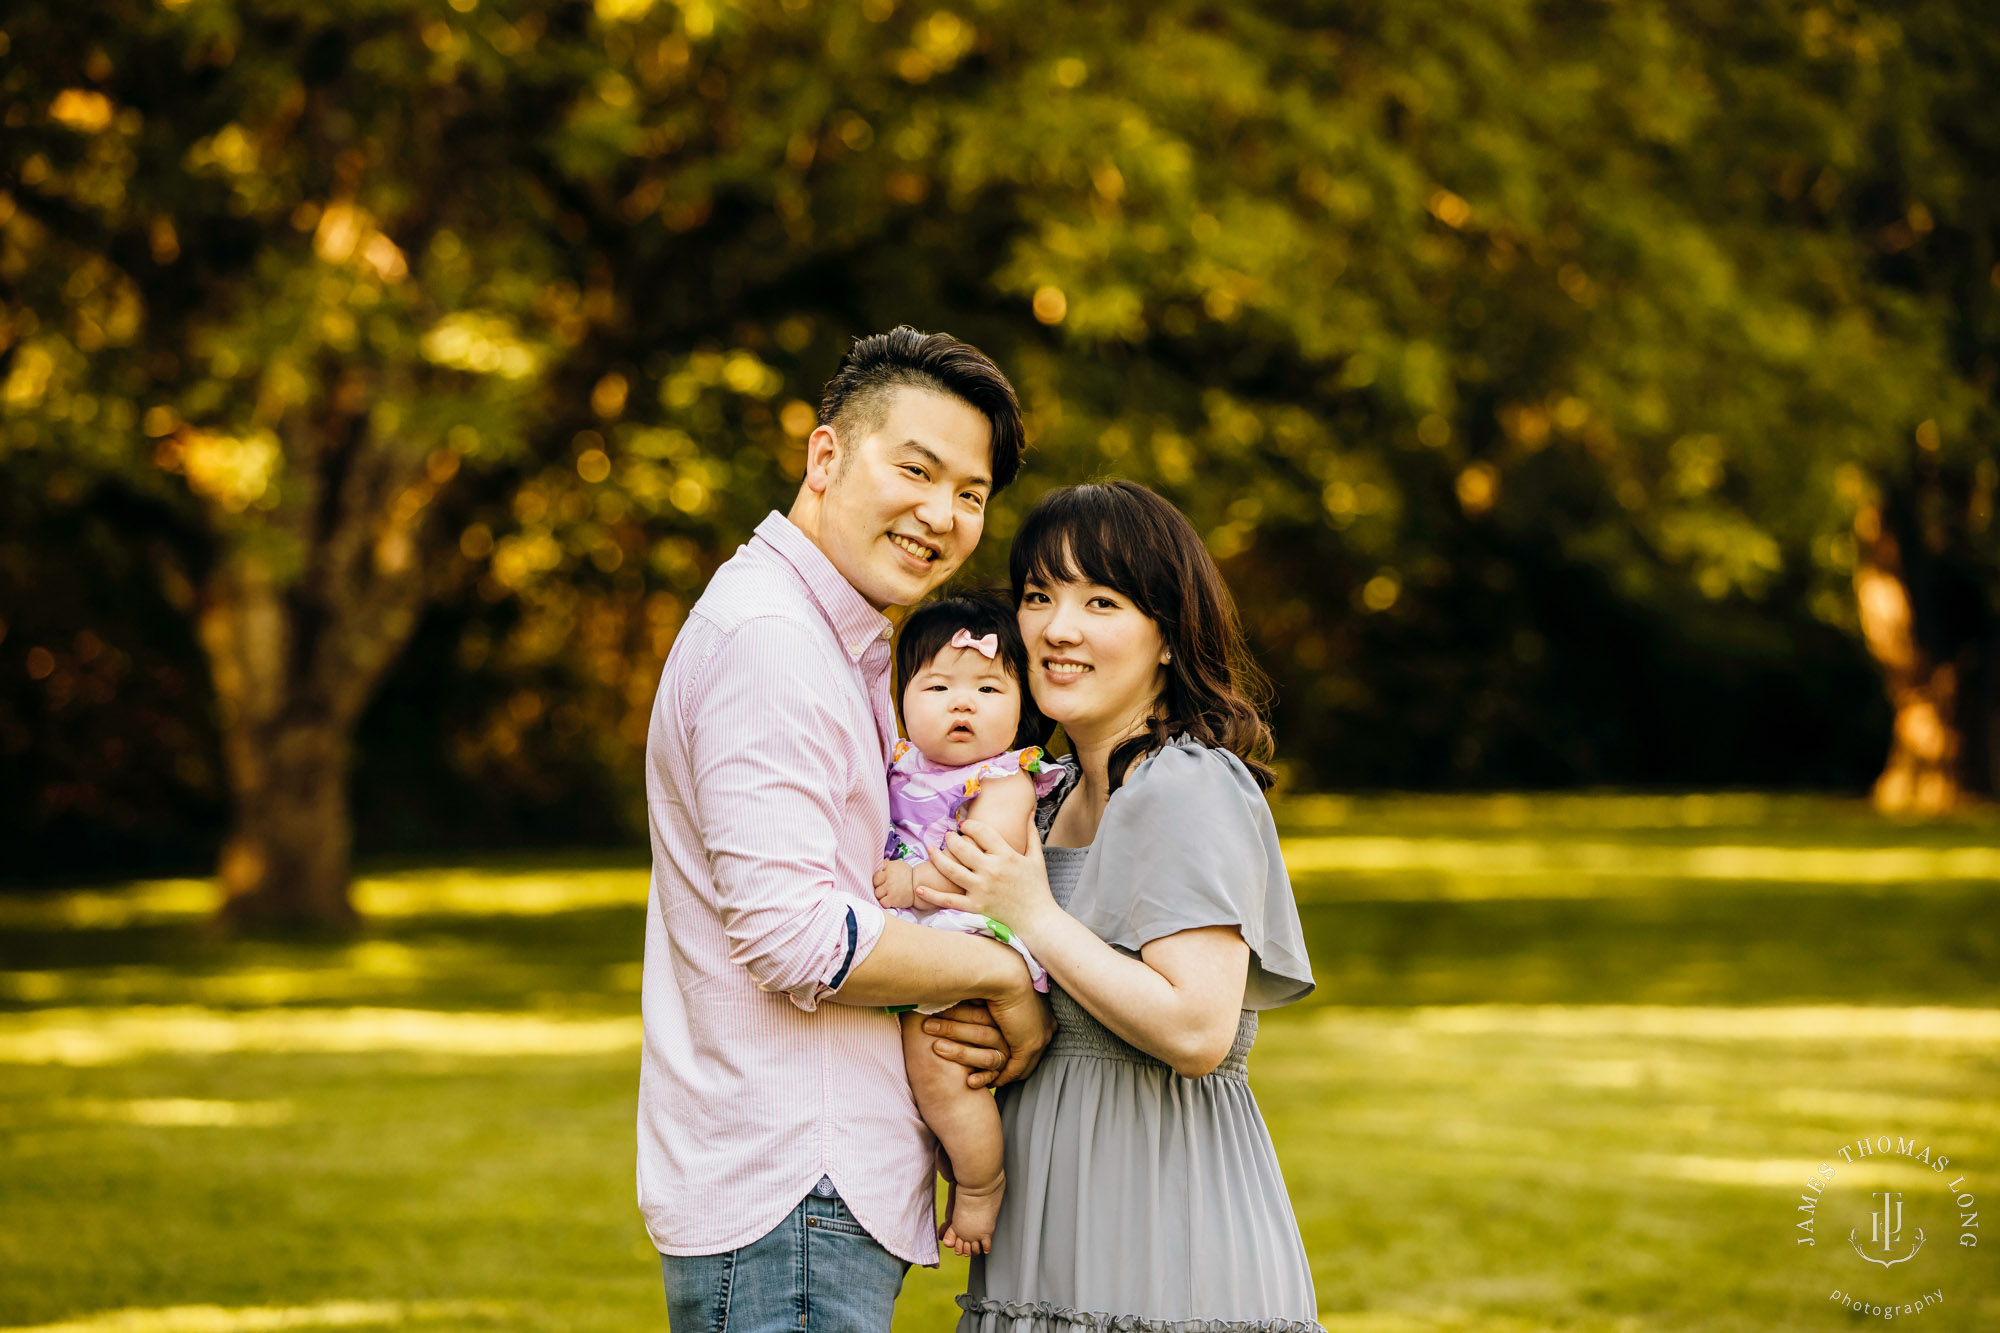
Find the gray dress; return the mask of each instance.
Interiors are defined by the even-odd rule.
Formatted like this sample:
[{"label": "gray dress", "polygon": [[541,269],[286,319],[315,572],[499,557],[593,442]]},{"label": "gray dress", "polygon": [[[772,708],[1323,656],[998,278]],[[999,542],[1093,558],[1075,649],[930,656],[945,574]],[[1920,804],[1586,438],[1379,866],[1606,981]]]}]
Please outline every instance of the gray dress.
[{"label": "gray dress", "polygon": [[[1035,1075],[1000,1092],[1008,1186],[989,1258],[974,1258],[957,1333],[1069,1333],[1083,1329],[1146,1333],[1321,1333],[1310,1270],[1273,1147],[1247,1081],[1246,1056],[1256,1035],[1257,1011],[1300,999],[1313,988],[1302,933],[1268,807],[1249,773],[1233,754],[1181,739],[1139,764],[1111,800],[1091,848],[1044,848],[1050,886],[1058,902],[1107,942],[1127,952],[1175,931],[1220,923],[1239,926],[1253,951],[1245,1007],[1231,1053],[1214,1073],[1191,1080],[1118,1038],[1052,983],[1057,1032]],[[1067,786],[1046,797],[1039,820],[1044,831]]]}]

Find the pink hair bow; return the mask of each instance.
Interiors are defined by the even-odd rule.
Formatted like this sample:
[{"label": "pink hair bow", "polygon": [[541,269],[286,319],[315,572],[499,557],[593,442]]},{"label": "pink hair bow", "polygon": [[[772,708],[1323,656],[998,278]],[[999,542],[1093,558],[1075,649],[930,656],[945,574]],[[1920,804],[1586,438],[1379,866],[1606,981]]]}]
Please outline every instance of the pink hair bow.
[{"label": "pink hair bow", "polygon": [[998,647],[997,632],[991,632],[975,639],[966,628],[961,627],[955,633],[948,646],[954,648],[975,650],[990,660],[996,657]]}]

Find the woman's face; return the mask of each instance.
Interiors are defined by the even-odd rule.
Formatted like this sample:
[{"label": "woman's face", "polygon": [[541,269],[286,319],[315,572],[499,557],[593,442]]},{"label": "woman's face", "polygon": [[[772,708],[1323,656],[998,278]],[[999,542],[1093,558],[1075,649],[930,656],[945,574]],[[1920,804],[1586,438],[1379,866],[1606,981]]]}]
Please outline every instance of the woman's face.
[{"label": "woman's face", "polygon": [[1157,624],[1121,592],[1088,582],[1039,583],[1031,580],[1025,584],[1017,616],[1028,651],[1030,691],[1038,707],[1077,744],[1131,733],[1145,718],[1164,689],[1167,648]]}]

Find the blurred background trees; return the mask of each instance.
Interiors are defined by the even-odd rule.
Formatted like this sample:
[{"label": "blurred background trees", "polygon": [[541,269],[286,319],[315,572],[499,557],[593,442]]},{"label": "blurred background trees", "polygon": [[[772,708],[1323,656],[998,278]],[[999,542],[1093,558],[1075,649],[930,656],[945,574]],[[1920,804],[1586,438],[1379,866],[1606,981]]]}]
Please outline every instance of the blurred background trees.
[{"label": "blurred background trees", "polygon": [[1298,784],[1457,787],[1623,783],[1867,787],[1890,809],[1941,809],[2000,780],[1994,420],[1997,39],[1970,4],[1030,5],[986,1],[184,3],[19,5],[4,22],[0,116],[0,816],[20,875],[201,862],[217,850],[236,912],[341,921],[351,827],[365,849],[631,838],[643,824],[640,757],[656,674],[687,604],[766,510],[789,502],[818,387],[852,335],[902,322],[949,330],[991,351],[1022,388],[1035,448],[975,564],[996,575],[1014,519],[1041,488],[1109,472],[1147,480],[1187,507],[1222,562],[1279,688],[1281,752]]}]

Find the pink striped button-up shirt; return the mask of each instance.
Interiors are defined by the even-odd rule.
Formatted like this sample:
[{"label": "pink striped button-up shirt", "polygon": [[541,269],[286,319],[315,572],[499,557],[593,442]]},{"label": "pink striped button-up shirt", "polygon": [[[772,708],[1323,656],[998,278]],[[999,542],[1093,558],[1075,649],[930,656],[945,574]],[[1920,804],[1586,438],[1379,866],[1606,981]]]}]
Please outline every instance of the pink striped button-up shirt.
[{"label": "pink striped button-up shirt", "polygon": [[713,1254],[747,1245],[773,1229],[825,1174],[868,1233],[901,1259],[934,1263],[933,1138],[918,1116],[905,1072],[896,1019],[878,1009],[823,1002],[878,939],[884,917],[871,892],[888,827],[885,757],[897,734],[889,695],[890,627],[797,527],[774,511],[713,578],[682,628],[667,660],[653,710],[646,758],[652,862],[642,992],[644,1034],[638,1115],[638,1197],[650,1237],[662,1253]]}]

